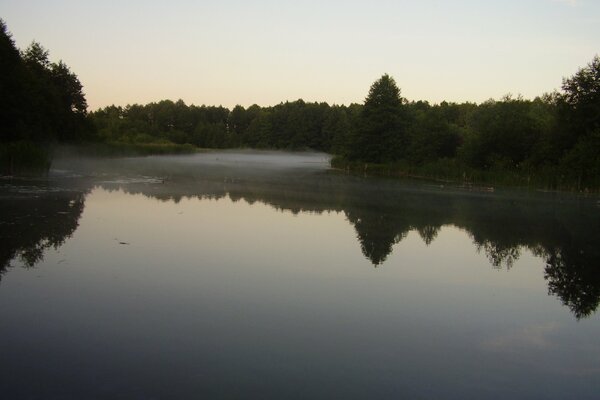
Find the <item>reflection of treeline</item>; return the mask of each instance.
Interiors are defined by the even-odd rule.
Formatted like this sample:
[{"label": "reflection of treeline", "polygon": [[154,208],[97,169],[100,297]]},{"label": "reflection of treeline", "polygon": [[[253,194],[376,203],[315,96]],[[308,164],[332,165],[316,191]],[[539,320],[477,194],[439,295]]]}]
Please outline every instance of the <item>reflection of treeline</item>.
[{"label": "reflection of treeline", "polygon": [[85,196],[83,192],[55,190],[49,188],[34,188],[35,193],[31,193],[31,186],[26,192],[15,190],[4,194],[0,200],[0,207],[2,220],[0,224],[0,273],[10,266],[12,260],[17,259],[27,267],[32,267],[41,260],[46,249],[51,247],[58,248],[75,230],[84,207]]},{"label": "reflection of treeline", "polygon": [[[162,200],[178,202],[185,198],[202,198],[219,199],[227,197],[233,201],[260,202],[282,211],[319,213],[332,211],[343,213],[354,228],[363,254],[376,266],[383,264],[395,245],[415,231],[427,245],[433,243],[442,226],[455,226],[469,234],[477,248],[485,254],[493,268],[511,268],[525,248],[545,260],[545,277],[548,281],[549,292],[561,298],[577,318],[592,315],[600,302],[600,247],[600,211],[588,201],[558,199],[469,192],[462,188],[404,187],[385,180],[376,181],[325,173],[299,180],[292,175],[286,178],[278,174],[224,181],[222,176],[185,178],[174,176],[160,184],[119,184],[101,183],[106,190],[121,190]],[[0,229],[0,270],[5,270],[16,257],[28,267],[38,263],[47,248],[60,246],[76,229],[84,206],[85,192],[55,191],[44,189],[33,196],[29,193],[12,193],[1,200],[3,219]]]},{"label": "reflection of treeline", "polygon": [[425,187],[418,189],[403,189],[384,180],[375,182],[362,180],[357,184],[356,178],[327,174],[323,174],[314,179],[266,181],[262,183],[251,181],[224,182],[220,180],[184,183],[134,186],[102,185],[108,190],[119,188],[130,193],[138,193],[165,201],[179,201],[184,198],[219,198],[228,197],[234,201],[261,202],[282,210],[294,212],[320,212],[331,211],[342,212],[354,226],[363,254],[376,266],[382,264],[392,251],[393,247],[411,232],[417,232],[427,245],[433,242],[442,226],[456,226],[469,234],[478,250],[484,252],[493,268],[510,268],[526,248],[546,261],[545,273],[550,293],[559,296],[578,318],[587,316],[594,312],[600,302],[600,250],[597,245],[600,241],[600,214],[595,206],[587,201],[568,200],[566,205],[553,199],[534,197],[515,197],[466,191],[461,188],[454,190]]}]

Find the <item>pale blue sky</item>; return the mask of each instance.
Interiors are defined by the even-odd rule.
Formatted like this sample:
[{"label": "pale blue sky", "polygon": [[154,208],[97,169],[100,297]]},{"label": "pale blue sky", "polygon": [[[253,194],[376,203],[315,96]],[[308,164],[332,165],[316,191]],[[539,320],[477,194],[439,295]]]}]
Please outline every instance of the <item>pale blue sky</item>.
[{"label": "pale blue sky", "polygon": [[287,100],[323,101],[340,104],[363,101],[372,82],[386,72],[393,76],[408,100],[449,101],[481,101],[511,93],[529,98],[560,88],[562,78],[573,74],[600,52],[600,0],[400,1],[377,0],[365,1],[206,1],[176,0],[164,1],[0,0],[0,17],[5,20],[18,46],[24,48],[34,39],[49,49],[51,60],[63,59],[82,80],[90,108],[182,98],[187,103],[232,106],[242,104],[272,105]]}]

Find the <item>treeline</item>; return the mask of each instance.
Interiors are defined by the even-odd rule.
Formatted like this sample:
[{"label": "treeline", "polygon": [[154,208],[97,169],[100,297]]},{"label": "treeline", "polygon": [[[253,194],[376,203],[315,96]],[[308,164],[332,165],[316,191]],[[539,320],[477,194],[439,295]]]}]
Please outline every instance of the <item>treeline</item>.
[{"label": "treeline", "polygon": [[223,107],[186,105],[182,100],[175,102],[167,100],[146,105],[110,106],[92,113],[90,117],[101,139],[108,142],[131,143],[170,142],[209,148],[268,148],[298,150],[310,149],[323,151],[338,155],[333,162],[335,166],[371,172],[401,175],[419,175],[453,180],[502,182],[574,189],[598,189],[600,185],[600,97],[600,61],[598,57],[563,83],[563,91],[545,95],[529,100],[508,95],[499,100],[489,100],[481,104],[444,102],[432,105],[425,101],[410,102],[403,98],[393,78],[386,75],[374,83],[364,104],[332,105],[297,100],[270,107],[251,106],[247,108],[238,105],[231,110]]},{"label": "treeline", "polygon": [[87,105],[80,81],[64,62],[50,62],[48,51],[35,41],[24,51],[18,50],[4,22],[0,19],[0,169],[11,174],[18,166],[27,164],[34,168],[47,168],[49,163],[48,144],[55,142],[81,142],[93,138],[94,128],[87,116]]},{"label": "treeline", "polygon": [[591,63],[563,82],[562,91],[529,100],[518,97],[506,96],[498,101],[490,100],[479,105],[467,103],[462,104],[446,103],[431,105],[426,102],[408,102],[400,96],[400,91],[392,77],[385,75],[374,83],[356,122],[352,127],[334,163],[342,166],[408,174],[421,174],[431,177],[471,180],[505,181],[583,190],[600,188],[600,59],[597,55]]},{"label": "treeline", "polygon": [[403,99],[393,78],[385,74],[372,85],[364,104],[332,105],[299,100],[268,107],[253,105],[247,108],[238,105],[230,110],[224,107],[187,105],[181,100],[175,102],[168,100],[143,105],[111,106],[89,113],[80,81],[63,62],[50,62],[47,51],[35,41],[24,51],[18,51],[4,23],[0,20],[0,170],[13,173],[15,163],[48,166],[47,144],[59,142],[102,142],[111,145],[110,149],[144,145],[146,152],[188,150],[194,146],[205,148],[260,148],[297,150],[310,149],[336,154],[332,165],[362,172],[420,176],[471,182],[495,182],[583,190],[600,188],[600,59],[597,55],[590,63],[562,82],[562,91],[544,95],[531,100],[509,96],[480,104],[443,102],[439,104]]},{"label": "treeline", "polygon": [[110,106],[90,113],[90,118],[93,122],[100,139],[109,142],[134,143],[146,143],[167,141],[179,144],[190,144],[205,148],[240,148],[238,147],[302,150],[311,149],[330,152],[340,145],[340,140],[351,127],[352,114],[357,115],[361,106],[330,106],[326,103],[308,103],[301,100],[283,103],[272,107],[262,107],[255,105],[245,108],[239,105],[230,110],[224,107],[187,105],[181,100],[176,101],[164,100],[159,102],[142,105],[135,104],[124,107]]}]

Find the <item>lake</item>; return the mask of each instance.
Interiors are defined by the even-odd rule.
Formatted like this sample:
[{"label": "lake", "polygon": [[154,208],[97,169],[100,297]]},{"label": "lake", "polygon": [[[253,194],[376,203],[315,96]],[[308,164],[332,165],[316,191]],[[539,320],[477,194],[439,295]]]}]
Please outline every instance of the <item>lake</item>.
[{"label": "lake", "polygon": [[330,169],[326,154],[241,151],[102,160],[78,158],[56,160],[47,179],[0,179],[0,399],[195,399],[199,398],[346,399],[597,399],[600,392],[600,203],[597,197],[518,190],[505,190],[347,175]]}]

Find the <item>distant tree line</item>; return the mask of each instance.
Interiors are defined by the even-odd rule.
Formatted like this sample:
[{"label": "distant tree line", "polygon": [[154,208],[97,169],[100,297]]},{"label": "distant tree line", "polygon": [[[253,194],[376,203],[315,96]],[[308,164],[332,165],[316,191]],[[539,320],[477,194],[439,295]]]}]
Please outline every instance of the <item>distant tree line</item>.
[{"label": "distant tree line", "polygon": [[262,107],[255,105],[245,108],[239,105],[230,110],[224,107],[187,105],[181,100],[176,101],[164,100],[159,102],[142,105],[135,104],[124,107],[111,106],[89,113],[100,140],[127,143],[143,143],[166,141],[181,144],[191,144],[205,148],[235,148],[239,147],[302,150],[311,149],[329,152],[342,145],[341,140],[351,128],[352,113],[357,114],[361,106],[330,106],[326,103],[308,103],[301,100],[287,102],[271,107]]},{"label": "distant tree line", "polygon": [[574,188],[600,187],[600,59],[597,55],[586,67],[582,68],[573,76],[563,80],[562,91],[529,100],[508,95],[498,101],[489,100],[479,105],[468,103],[459,104],[443,102],[438,105],[431,105],[426,102],[409,102],[400,96],[400,91],[392,77],[385,75],[373,84],[356,121],[339,151],[338,164],[384,164],[397,163],[405,170],[422,171],[429,175],[437,169],[442,175],[465,171],[484,171],[511,174],[528,180],[540,175],[552,180],[554,185],[569,185]]},{"label": "distant tree line", "polygon": [[252,106],[245,108],[239,105],[230,110],[223,107],[186,105],[182,100],[175,102],[167,100],[146,105],[112,106],[91,113],[90,117],[102,140],[129,143],[165,141],[208,148],[268,148],[298,150],[311,149],[337,154],[334,166],[369,168],[372,172],[383,165],[385,170],[459,179],[510,176],[523,183],[539,183],[541,175],[546,185],[576,188],[600,188],[600,59],[596,56],[591,63],[563,82],[563,90],[529,100],[508,95],[499,100],[489,100],[481,104],[444,102],[432,105],[425,101],[410,102],[403,98],[393,78],[385,74],[372,85],[364,104],[330,105],[299,100],[268,107]]},{"label": "distant tree line", "polygon": [[575,189],[600,188],[600,60],[598,56],[571,77],[563,80],[562,90],[530,100],[508,95],[499,100],[489,100],[481,104],[443,102],[439,104],[404,99],[394,79],[386,74],[372,85],[364,104],[334,105],[299,100],[266,107],[255,105],[245,108],[239,105],[230,110],[224,107],[187,105],[182,101],[165,100],[144,105],[111,106],[89,113],[80,81],[63,62],[50,63],[47,50],[34,41],[25,51],[18,51],[4,23],[0,21],[0,165],[5,172],[19,156],[36,155],[30,144],[36,144],[35,149],[45,149],[49,143],[96,141],[119,145],[151,144],[178,145],[186,144],[206,148],[260,148],[297,150],[310,149],[336,154],[332,164],[337,167],[402,175],[416,175],[466,181],[504,181]]}]

